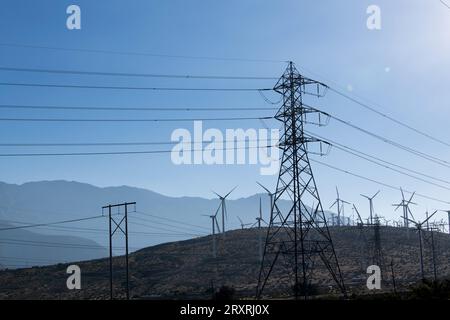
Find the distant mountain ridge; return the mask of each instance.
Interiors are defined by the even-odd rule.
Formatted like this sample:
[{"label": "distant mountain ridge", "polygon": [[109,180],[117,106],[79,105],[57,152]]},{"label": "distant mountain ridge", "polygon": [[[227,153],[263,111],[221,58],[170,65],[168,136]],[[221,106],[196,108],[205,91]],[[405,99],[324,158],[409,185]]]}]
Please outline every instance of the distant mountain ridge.
[{"label": "distant mountain ridge", "polygon": [[[101,207],[108,204],[129,201],[137,201],[137,212],[129,213],[130,247],[131,251],[156,244],[187,239],[198,236],[203,236],[210,233],[210,219],[202,215],[210,215],[215,213],[219,205],[219,199],[206,199],[198,197],[170,197],[149,190],[127,186],[111,187],[97,187],[89,184],[71,181],[48,181],[30,182],[19,185],[0,182],[0,222],[11,225],[21,225],[17,222],[34,224],[82,218],[102,215]],[[108,247],[108,222],[106,217],[98,219],[49,227],[32,228],[28,231],[45,235],[73,236],[94,242],[104,247]],[[228,220],[226,222],[226,230],[241,228],[237,215],[246,223],[255,223],[259,210],[259,199],[262,198],[263,214],[264,220],[269,221],[269,197],[265,194],[257,194],[250,197],[227,201]],[[115,253],[120,254],[120,247],[124,245],[119,238],[115,244]],[[105,257],[105,251],[99,251],[97,256],[87,255],[86,259]],[[76,256],[76,260],[85,260],[81,256]],[[43,253],[42,259],[50,258]],[[280,202],[281,210],[284,202]],[[331,213],[326,213],[328,219]]]}]

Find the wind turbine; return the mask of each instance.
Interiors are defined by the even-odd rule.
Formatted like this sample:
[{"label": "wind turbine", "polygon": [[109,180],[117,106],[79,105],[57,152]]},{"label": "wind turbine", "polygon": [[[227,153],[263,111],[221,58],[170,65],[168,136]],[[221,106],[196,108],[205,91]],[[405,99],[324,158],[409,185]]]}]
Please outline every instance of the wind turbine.
[{"label": "wind turbine", "polygon": [[434,212],[434,213],[430,215],[427,219],[422,222],[417,222],[408,218],[406,218],[408,221],[414,224],[418,231],[419,238],[420,256],[420,267],[422,280],[424,280],[425,279],[424,274],[423,255],[422,235],[422,228],[423,224],[427,223],[436,213],[437,211]]},{"label": "wind turbine", "polygon": [[246,226],[253,225],[250,223],[245,223],[247,224],[243,223],[243,222],[239,216],[237,216],[238,219],[241,225],[241,229],[243,230]]},{"label": "wind turbine", "polygon": [[365,224],[364,223],[360,214],[358,210],[355,205],[354,203],[353,205],[353,209],[357,214],[359,220],[361,224],[361,226]]},{"label": "wind turbine", "polygon": [[337,214],[338,212],[337,223],[339,227],[341,223],[341,208],[342,210],[342,215],[344,223],[345,224],[344,205],[345,204],[350,204],[350,203],[340,198],[339,192],[337,187],[336,188],[337,197],[336,200],[330,207],[330,210],[333,206],[337,205]]},{"label": "wind turbine", "polygon": [[226,203],[225,201],[228,196],[238,187],[236,186],[229,192],[224,196],[222,196],[217,193],[213,191],[213,193],[217,195],[219,197],[220,203],[218,210],[221,209],[222,221],[222,233],[225,234],[225,220],[228,219],[228,214],[226,208]]},{"label": "wind turbine", "polygon": [[217,212],[213,215],[201,215],[204,216],[211,218],[212,228],[212,233],[213,251],[213,256],[215,259],[216,255],[216,226],[218,231],[220,234],[220,230],[219,225],[217,219],[217,215],[219,211],[219,207],[216,211]]},{"label": "wind turbine", "polygon": [[261,231],[262,226],[262,222],[264,222],[266,225],[267,223],[262,217],[262,201],[260,196],[259,203],[259,217],[256,218],[256,223],[253,225],[257,224],[258,232],[258,244],[259,258],[261,262],[262,260],[263,253],[262,250],[262,229]]},{"label": "wind turbine", "polygon": [[369,200],[370,216],[369,215],[370,223],[371,224],[373,224],[373,215],[374,209],[373,204],[373,200],[380,192],[380,190],[376,193],[371,197],[370,197],[366,195],[360,194],[363,197]]},{"label": "wind turbine", "polygon": [[275,209],[278,214],[279,212],[278,207],[275,205],[274,200],[275,193],[272,192],[267,188],[261,184],[262,183],[257,182],[258,185],[264,189],[269,197],[270,203],[269,213],[270,212],[269,218],[272,219],[273,210]]},{"label": "wind turbine", "polygon": [[398,204],[393,204],[393,206],[396,206],[395,211],[400,207],[402,207],[403,211],[403,215],[404,227],[407,228],[407,236],[409,237],[409,215],[410,213],[412,217],[412,214],[409,207],[410,204],[417,205],[417,204],[411,201],[413,198],[415,194],[415,192],[413,193],[408,201],[405,200],[404,193],[402,189],[403,188],[400,188],[402,196],[402,201]]}]

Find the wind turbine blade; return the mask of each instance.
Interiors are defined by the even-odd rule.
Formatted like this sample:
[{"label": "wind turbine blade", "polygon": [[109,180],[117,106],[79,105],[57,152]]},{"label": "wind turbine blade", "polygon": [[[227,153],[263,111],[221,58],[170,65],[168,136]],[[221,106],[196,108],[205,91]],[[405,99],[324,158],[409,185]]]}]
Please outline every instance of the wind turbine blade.
[{"label": "wind turbine blade", "polygon": [[222,197],[222,196],[215,192],[216,191],[210,190],[221,199]]},{"label": "wind turbine blade", "polygon": [[373,197],[372,195],[372,199],[373,199],[380,193],[380,189]]},{"label": "wind turbine blade", "polygon": [[413,198],[415,194],[415,192],[413,192],[410,199],[408,200],[408,204],[413,203],[411,201]]},{"label": "wind turbine blade", "polygon": [[315,209],[314,214],[316,214],[317,213],[319,209],[319,204],[321,203],[317,203],[317,205]]},{"label": "wind turbine blade", "polygon": [[221,231],[216,217],[214,217],[214,222],[215,220],[216,227],[218,231],[219,234]]},{"label": "wind turbine blade", "polygon": [[432,217],[437,213],[437,209],[433,214],[429,216],[426,220],[421,223],[422,224],[426,223],[427,221],[431,219],[431,217]]},{"label": "wind turbine blade", "polygon": [[353,207],[356,212],[361,223],[363,224],[363,221],[359,212],[355,205],[353,203]]},{"label": "wind turbine blade", "polygon": [[213,216],[217,217],[217,213],[218,214],[221,207],[221,204],[220,204],[216,211],[215,215]]},{"label": "wind turbine blade", "polygon": [[402,199],[405,200],[403,189],[400,187],[400,190],[402,195]]},{"label": "wind turbine blade", "polygon": [[243,222],[239,216],[237,216],[237,217],[240,222],[242,226],[243,224]]},{"label": "wind turbine blade", "polygon": [[330,207],[330,209],[339,201],[336,200]]},{"label": "wind turbine blade", "polygon": [[408,206],[407,209],[412,218],[415,220],[415,218],[413,214],[409,208]]},{"label": "wind turbine blade", "polygon": [[410,218],[406,218],[404,219],[412,223],[417,226],[422,225],[418,223],[413,220],[409,219]]},{"label": "wind turbine blade", "polygon": [[336,191],[338,199],[339,197],[339,192],[337,186],[336,187]]},{"label": "wind turbine blade", "polygon": [[257,182],[257,184],[263,188],[267,193],[271,194],[271,193],[266,187],[261,184],[262,183]]},{"label": "wind turbine blade", "polygon": [[225,200],[237,187],[236,185],[231,191],[224,196]]}]

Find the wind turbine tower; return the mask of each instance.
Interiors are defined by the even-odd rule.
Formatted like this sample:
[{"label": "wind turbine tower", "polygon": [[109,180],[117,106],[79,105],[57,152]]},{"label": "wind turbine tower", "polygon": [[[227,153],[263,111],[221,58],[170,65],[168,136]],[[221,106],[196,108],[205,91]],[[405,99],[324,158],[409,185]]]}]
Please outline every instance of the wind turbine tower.
[{"label": "wind turbine tower", "polygon": [[216,251],[216,227],[218,231],[220,234],[220,230],[219,225],[217,220],[217,216],[219,209],[217,209],[216,213],[213,215],[202,215],[211,218],[212,230],[212,236],[213,252],[213,256],[215,259],[217,254]]},{"label": "wind turbine tower", "polygon": [[[279,213],[279,211],[276,203],[274,203],[274,199],[275,193],[272,192],[267,188],[261,184],[262,183],[257,182],[258,185],[264,189],[269,197],[270,204],[269,208],[269,212],[272,212],[272,207],[274,207],[274,210],[277,212],[275,213]],[[269,218],[271,218],[270,216]]]},{"label": "wind turbine tower", "polygon": [[262,201],[260,197],[259,202],[259,217],[256,218],[257,222],[256,222],[258,230],[258,246],[259,260],[261,263],[263,256],[262,235],[262,229],[261,231],[262,226],[262,222],[267,223],[262,217]]},{"label": "wind turbine tower", "polygon": [[335,201],[330,207],[330,209],[334,206],[336,205],[337,207],[337,225],[340,226],[341,224],[341,218],[344,223],[345,226],[345,218],[344,205],[346,204],[350,204],[350,203],[340,198],[339,192],[337,186],[336,189],[337,197]]},{"label": "wind turbine tower", "polygon": [[413,193],[408,201],[405,200],[404,193],[402,189],[403,188],[400,188],[402,196],[402,201],[398,204],[393,204],[393,206],[396,206],[395,210],[396,210],[400,207],[402,207],[403,211],[403,218],[404,226],[407,230],[407,235],[409,238],[409,223],[411,220],[409,219],[409,215],[411,212],[409,206],[410,204],[417,205],[416,203],[412,202],[412,200],[415,194],[415,192]]}]

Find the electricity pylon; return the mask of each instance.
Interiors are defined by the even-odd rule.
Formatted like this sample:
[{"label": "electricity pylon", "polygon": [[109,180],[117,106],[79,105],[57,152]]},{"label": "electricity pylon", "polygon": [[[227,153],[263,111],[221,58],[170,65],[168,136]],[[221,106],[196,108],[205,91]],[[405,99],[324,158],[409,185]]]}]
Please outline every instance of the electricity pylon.
[{"label": "electricity pylon", "polygon": [[419,240],[420,258],[420,268],[422,280],[426,279],[425,278],[424,271],[423,254],[423,250],[422,229],[423,224],[427,223],[436,213],[437,212],[436,210],[433,214],[428,217],[425,221],[421,222],[417,222],[408,218],[406,218],[408,221],[414,224],[418,231]]},{"label": "electricity pylon", "polygon": [[[110,288],[110,299],[113,300],[113,237],[116,232],[119,231],[124,235],[125,239],[125,256],[126,278],[126,299],[129,300],[130,298],[129,273],[129,263],[128,230],[128,207],[132,205],[136,206],[136,202],[125,202],[125,203],[103,206],[102,209],[102,216],[104,210],[108,208],[109,228],[109,254]],[[113,207],[119,209],[123,207],[125,209],[124,216],[120,219],[114,219],[112,212]],[[118,214],[120,217],[120,210]]]},{"label": "electricity pylon", "polygon": [[370,224],[373,224],[373,212],[374,214],[373,199],[381,192],[379,191],[376,193],[371,197],[370,197],[366,195],[361,194],[361,196],[369,200],[369,208],[370,216],[369,214]]},{"label": "electricity pylon", "polygon": [[337,187],[336,186],[336,191],[337,197],[335,201],[330,207],[330,209],[334,206],[336,205],[337,207],[337,225],[340,226],[341,224],[341,218],[345,227],[345,213],[344,209],[345,204],[350,204],[350,203],[340,198],[339,192]]},{"label": "electricity pylon", "polygon": [[450,210],[440,210],[438,211],[444,212],[448,214],[448,225],[449,235],[450,233]]},{"label": "electricity pylon", "polygon": [[368,242],[365,234],[364,229],[365,224],[355,204],[353,204],[353,211],[357,214],[359,223],[358,221],[357,225],[359,230],[358,243],[359,243],[360,255],[360,266],[361,270],[365,272],[365,271],[367,267],[366,261],[367,263],[366,255],[369,251]]},{"label": "electricity pylon", "polygon": [[[310,294],[310,288],[312,284],[313,267],[317,258],[321,260],[342,293],[347,294],[336,254],[310,164],[309,157],[308,144],[323,141],[305,134],[304,129],[304,123],[311,123],[307,118],[318,114],[318,110],[307,106],[302,102],[305,95],[321,96],[321,91],[327,87],[316,81],[303,77],[297,70],[291,61],[273,90],[283,96],[283,104],[274,118],[284,123],[284,131],[280,139],[279,147],[283,151],[277,185],[271,210],[263,257],[259,274],[257,292],[257,298],[261,298],[264,291],[267,287],[280,290],[284,288],[294,293],[295,298],[302,296],[306,299]],[[276,204],[283,200],[289,203],[288,207],[283,204],[283,210]],[[312,202],[317,203],[313,209],[307,205]]]},{"label": "electricity pylon", "polygon": [[384,261],[382,252],[381,241],[381,233],[380,226],[381,228],[380,219],[376,214],[375,216],[373,225],[374,229],[373,251],[373,263],[378,266],[379,266],[382,271],[384,271],[385,270],[384,265]]}]

